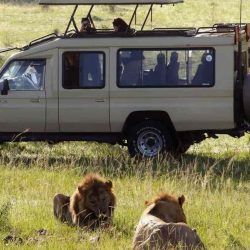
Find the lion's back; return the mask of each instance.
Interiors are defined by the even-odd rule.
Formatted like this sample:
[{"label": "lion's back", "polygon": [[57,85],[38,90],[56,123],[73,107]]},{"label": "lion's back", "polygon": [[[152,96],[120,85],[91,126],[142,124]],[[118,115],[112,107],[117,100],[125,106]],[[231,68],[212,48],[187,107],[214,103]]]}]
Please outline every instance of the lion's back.
[{"label": "lion's back", "polygon": [[135,235],[133,241],[133,249],[139,250],[154,249],[166,249],[169,247],[182,245],[180,246],[185,247],[181,249],[204,249],[204,246],[201,240],[197,234],[196,231],[191,229],[187,224],[183,223],[166,223],[158,218],[154,216],[150,215],[144,215],[141,219],[137,227]]}]

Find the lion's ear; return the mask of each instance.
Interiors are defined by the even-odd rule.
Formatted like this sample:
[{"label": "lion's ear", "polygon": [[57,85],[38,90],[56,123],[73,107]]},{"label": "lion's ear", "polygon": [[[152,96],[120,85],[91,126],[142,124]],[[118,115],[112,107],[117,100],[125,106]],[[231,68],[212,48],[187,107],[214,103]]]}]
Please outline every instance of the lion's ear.
[{"label": "lion's ear", "polygon": [[147,206],[149,205],[149,201],[145,201],[144,203],[146,207]]},{"label": "lion's ear", "polygon": [[109,181],[105,182],[105,185],[109,188],[111,189],[113,186],[112,181],[108,180]]},{"label": "lion's ear", "polygon": [[183,195],[180,197],[178,197],[178,201],[180,206],[182,207],[185,201],[185,196]]},{"label": "lion's ear", "polygon": [[78,187],[78,192],[83,195],[85,190],[83,187],[79,186]]}]

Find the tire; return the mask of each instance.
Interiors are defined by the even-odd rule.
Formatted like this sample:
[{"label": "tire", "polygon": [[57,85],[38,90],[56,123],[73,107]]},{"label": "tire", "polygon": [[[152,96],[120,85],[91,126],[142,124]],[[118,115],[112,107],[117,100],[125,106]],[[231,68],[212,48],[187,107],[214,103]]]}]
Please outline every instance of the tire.
[{"label": "tire", "polygon": [[128,137],[128,149],[129,153],[132,157],[137,156],[146,158],[150,158],[158,156],[158,155],[171,150],[173,144],[171,136],[167,129],[162,126],[161,122],[149,120],[151,121],[146,121],[139,124],[129,130]]}]

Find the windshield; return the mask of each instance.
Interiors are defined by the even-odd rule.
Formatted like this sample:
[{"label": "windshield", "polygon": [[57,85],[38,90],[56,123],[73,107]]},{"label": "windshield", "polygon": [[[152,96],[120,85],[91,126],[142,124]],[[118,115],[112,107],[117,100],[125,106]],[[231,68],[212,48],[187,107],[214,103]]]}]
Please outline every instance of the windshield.
[{"label": "windshield", "polygon": [[6,78],[9,82],[10,90],[41,90],[43,87],[44,80],[45,60],[18,60],[10,63],[3,72],[0,77],[0,82],[3,82]]}]

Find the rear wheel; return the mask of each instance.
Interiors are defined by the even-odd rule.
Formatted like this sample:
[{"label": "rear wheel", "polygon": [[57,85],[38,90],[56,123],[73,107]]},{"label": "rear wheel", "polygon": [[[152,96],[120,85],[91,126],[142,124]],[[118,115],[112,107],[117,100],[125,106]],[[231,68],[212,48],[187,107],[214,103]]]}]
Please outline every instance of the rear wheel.
[{"label": "rear wheel", "polygon": [[146,121],[137,125],[129,130],[128,141],[128,148],[129,152],[132,157],[136,155],[144,157],[154,157],[160,154],[170,150],[172,147],[172,140],[171,136],[169,132],[160,122],[156,121]]}]

